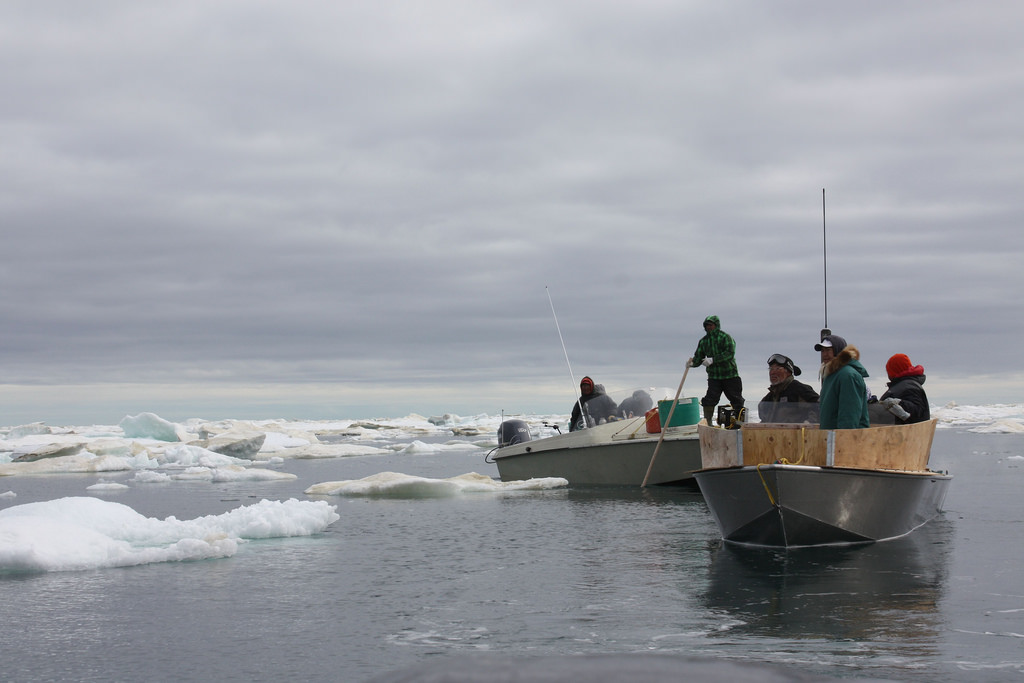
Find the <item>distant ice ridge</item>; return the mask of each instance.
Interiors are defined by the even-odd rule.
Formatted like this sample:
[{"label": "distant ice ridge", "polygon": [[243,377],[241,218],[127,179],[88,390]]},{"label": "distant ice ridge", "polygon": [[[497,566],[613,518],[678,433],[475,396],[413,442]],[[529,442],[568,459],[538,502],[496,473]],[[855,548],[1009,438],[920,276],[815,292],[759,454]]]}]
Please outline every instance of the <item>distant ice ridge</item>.
[{"label": "distant ice ridge", "polygon": [[89,497],[69,497],[50,501],[25,504],[0,510],[0,572],[41,571],[65,571],[138,565],[158,562],[185,561],[227,557],[234,554],[246,540],[310,535],[320,532],[340,518],[335,507],[323,501],[262,501],[221,514],[187,520],[146,518],[128,506]]},{"label": "distant ice ridge", "polygon": [[[458,417],[433,418],[438,424],[418,415],[391,420],[327,422],[275,421],[254,422],[235,420],[212,422],[193,419],[183,424],[171,423],[150,412],[126,417],[118,426],[52,427],[38,423],[0,430],[0,475],[55,473],[98,473],[138,470],[134,484],[203,478],[210,481],[291,479],[295,476],[272,470],[286,458],[331,458],[382,455],[396,452],[409,454],[434,453],[445,449],[476,451],[495,445],[469,443],[463,439],[446,444],[428,444],[418,439],[453,435],[453,428],[463,421]],[[161,470],[161,476],[141,476],[153,470]]]},{"label": "distant ice ridge", "polygon": [[[429,417],[413,414],[404,417],[363,420],[268,420],[256,421],[234,420],[210,421],[192,419],[180,424],[169,422],[150,412],[124,418],[118,426],[52,427],[39,423],[0,429],[0,475],[55,473],[92,473],[136,471],[132,484],[183,480],[223,481],[244,479],[269,480],[293,477],[273,469],[285,459],[362,457],[397,454],[414,457],[442,452],[463,452],[472,458],[496,447],[496,432],[503,418],[525,419],[535,440],[566,430],[568,415],[478,415],[463,417],[451,414]],[[1024,432],[1024,404],[962,406],[952,403],[931,409],[941,428],[1011,434]]]},{"label": "distant ice ridge", "polygon": [[954,401],[940,408],[931,408],[931,415],[939,421],[939,427],[958,428],[977,433],[1004,433],[1008,434],[1024,432],[1024,404],[997,404],[974,406],[959,406]]}]

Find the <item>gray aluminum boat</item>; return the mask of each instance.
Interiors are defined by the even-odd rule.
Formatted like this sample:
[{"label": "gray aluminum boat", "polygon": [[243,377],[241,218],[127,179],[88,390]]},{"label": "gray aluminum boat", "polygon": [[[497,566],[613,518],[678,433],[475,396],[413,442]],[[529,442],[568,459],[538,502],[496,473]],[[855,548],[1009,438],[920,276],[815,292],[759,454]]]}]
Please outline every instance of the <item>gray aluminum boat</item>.
[{"label": "gray aluminum boat", "polygon": [[848,430],[820,430],[814,425],[751,424],[733,432],[700,425],[703,468],[694,475],[726,542],[759,546],[790,547],[855,544],[887,540],[905,536],[939,514],[952,476],[926,469],[936,421]]},{"label": "gray aluminum boat", "polygon": [[[534,440],[520,440],[500,447],[488,457],[496,464],[502,482],[543,477],[562,477],[572,485],[600,485],[641,486],[650,467],[649,485],[694,485],[693,472],[701,467],[701,455],[696,425],[668,427],[652,468],[651,462],[661,434],[648,432],[645,416],[602,424],[581,430]],[[517,428],[526,428],[524,423]]]}]

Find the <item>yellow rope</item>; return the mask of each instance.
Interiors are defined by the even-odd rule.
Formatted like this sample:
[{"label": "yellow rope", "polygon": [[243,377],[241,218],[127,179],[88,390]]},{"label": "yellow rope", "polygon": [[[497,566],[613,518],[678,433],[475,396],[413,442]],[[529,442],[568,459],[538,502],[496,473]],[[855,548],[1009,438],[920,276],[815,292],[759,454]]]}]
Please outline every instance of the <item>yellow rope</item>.
[{"label": "yellow rope", "polygon": [[801,430],[800,453],[800,457],[797,462],[791,463],[785,458],[781,458],[778,462],[781,464],[786,464],[799,465],[803,460],[805,456],[805,452],[806,438],[805,436],[806,428],[802,427]]},{"label": "yellow rope", "polygon": [[[787,464],[798,465],[804,460],[806,449],[806,428],[801,427],[800,456],[797,462],[790,464],[786,458],[782,458],[777,461],[777,464]],[[763,486],[767,494],[772,505],[776,507],[778,506],[767,483],[761,471],[761,462],[757,466],[757,470]]]},{"label": "yellow rope", "polygon": [[[635,438],[637,434],[641,429],[646,427],[646,416],[647,415],[635,418],[625,418],[628,419],[637,420],[637,427],[624,438],[631,440]],[[617,436],[622,433],[631,426],[631,423],[626,423],[623,427],[616,435]]]},{"label": "yellow rope", "polygon": [[758,473],[766,492],[773,507],[777,507],[777,505],[766,481],[761,471],[761,462],[756,467]]}]

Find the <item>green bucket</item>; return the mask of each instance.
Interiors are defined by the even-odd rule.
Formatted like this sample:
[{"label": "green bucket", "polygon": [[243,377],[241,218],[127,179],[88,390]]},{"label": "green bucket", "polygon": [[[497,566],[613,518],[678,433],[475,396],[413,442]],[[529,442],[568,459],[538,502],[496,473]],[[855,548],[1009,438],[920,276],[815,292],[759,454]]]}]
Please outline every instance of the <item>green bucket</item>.
[{"label": "green bucket", "polygon": [[695,397],[678,399],[676,406],[672,412],[671,423],[668,423],[669,413],[673,405],[673,400],[658,400],[659,418],[663,427],[674,427],[696,425],[700,420],[699,398]]}]

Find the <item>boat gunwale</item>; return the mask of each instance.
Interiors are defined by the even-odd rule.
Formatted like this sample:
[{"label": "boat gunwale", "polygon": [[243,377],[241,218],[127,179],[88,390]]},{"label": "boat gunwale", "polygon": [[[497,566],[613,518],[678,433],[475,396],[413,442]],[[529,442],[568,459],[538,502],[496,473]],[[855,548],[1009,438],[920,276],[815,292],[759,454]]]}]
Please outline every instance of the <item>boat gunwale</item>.
[{"label": "boat gunwale", "polygon": [[760,471],[771,470],[798,471],[820,471],[857,472],[887,474],[902,474],[920,476],[935,476],[953,479],[953,475],[943,472],[932,470],[907,470],[897,469],[853,467],[840,465],[826,466],[802,465],[787,463],[764,463],[753,465],[736,465],[721,467],[702,468],[694,471],[694,474],[735,471],[740,470],[756,470]]},{"label": "boat gunwale", "polygon": [[[652,433],[644,431],[642,436],[637,435],[639,428],[629,435],[623,436],[623,432],[639,422],[642,427],[646,418],[638,417],[599,425],[582,430],[557,434],[497,448],[491,456],[493,460],[564,450],[572,450],[628,444],[647,443],[653,447],[662,437],[660,433]],[[664,441],[682,441],[697,440],[698,436],[697,424],[682,426],[670,427],[664,430]],[[626,423],[614,430],[609,429],[610,434],[601,438],[591,439],[585,438],[587,432],[621,423]],[[551,443],[556,440],[570,441],[570,443]],[[549,442],[537,450],[534,446]]]}]

